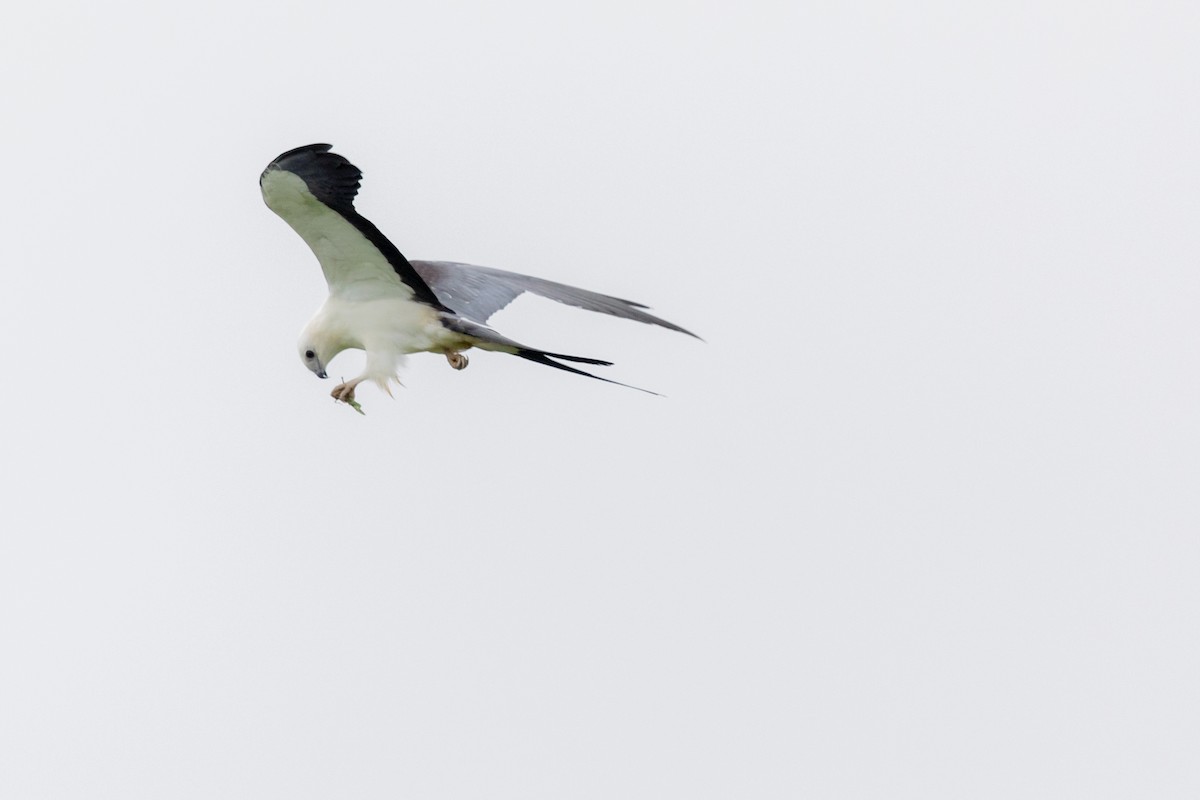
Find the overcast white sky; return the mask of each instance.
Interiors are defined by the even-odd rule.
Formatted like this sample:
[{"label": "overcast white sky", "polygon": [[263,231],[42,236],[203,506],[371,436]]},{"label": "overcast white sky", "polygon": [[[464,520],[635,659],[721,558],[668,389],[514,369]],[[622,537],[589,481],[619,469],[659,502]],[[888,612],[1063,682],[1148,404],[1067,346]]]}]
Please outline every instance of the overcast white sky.
[{"label": "overcast white sky", "polygon": [[[556,3],[216,3],[28,3],[8,13],[0,38],[4,91],[3,467],[0,548],[0,796],[14,800],[122,798],[1193,798],[1200,795],[1200,513],[1198,509],[1200,234],[1200,14],[1195,3]],[[295,356],[294,340],[326,291],[312,253],[260,200],[257,176],[280,151],[326,141],[366,171],[359,207],[410,257],[460,260],[526,272],[642,301],[707,341],[524,298],[493,319],[498,330],[534,345],[616,361],[606,375],[665,393],[664,400],[485,353],[457,374],[438,356],[413,356],[395,401],[364,387],[365,418],[337,405]],[[347,353],[329,371],[349,378],[361,363]]]}]

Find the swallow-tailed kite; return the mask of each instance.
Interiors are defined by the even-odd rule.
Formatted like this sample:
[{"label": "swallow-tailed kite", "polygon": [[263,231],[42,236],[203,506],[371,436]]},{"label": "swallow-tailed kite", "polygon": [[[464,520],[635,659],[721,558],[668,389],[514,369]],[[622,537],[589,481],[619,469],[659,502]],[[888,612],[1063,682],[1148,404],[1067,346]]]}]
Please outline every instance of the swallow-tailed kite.
[{"label": "swallow-tailed kite", "polygon": [[541,350],[508,339],[486,325],[488,319],[522,293],[529,292],[576,307],[657,325],[692,336],[691,332],[648,313],[641,304],[545,280],[497,269],[443,261],[408,261],[377,227],[354,210],[354,200],[360,185],[361,171],[326,144],[314,144],[287,151],[271,162],[259,179],[265,204],[293,228],[316,254],[329,288],[329,298],[304,329],[298,345],[302,362],[320,378],[325,378],[328,362],[343,350],[354,348],[366,351],[365,372],[333,389],[332,397],[358,407],[353,395],[358,384],[369,378],[390,394],[389,381],[398,381],[397,370],[404,354],[422,352],[443,353],[453,369],[462,370],[469,361],[462,352],[472,347],[515,355],[533,362],[617,384],[559,361],[608,366],[611,362]]}]

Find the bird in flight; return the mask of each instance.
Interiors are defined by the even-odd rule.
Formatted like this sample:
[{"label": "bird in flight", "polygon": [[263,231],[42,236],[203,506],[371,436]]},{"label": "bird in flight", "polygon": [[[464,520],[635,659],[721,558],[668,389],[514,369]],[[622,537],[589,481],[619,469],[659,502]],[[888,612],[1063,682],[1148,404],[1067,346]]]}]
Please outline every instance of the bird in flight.
[{"label": "bird in flight", "polygon": [[607,366],[612,362],[537,349],[508,339],[487,325],[488,318],[527,291],[568,305],[651,324],[694,336],[690,331],[648,313],[644,305],[542,279],[486,267],[443,261],[409,261],[381,231],[355,210],[354,202],[363,172],[326,144],[312,144],[285,152],[271,162],[259,179],[265,204],[293,228],[316,254],[328,286],[330,296],[302,332],[297,348],[304,365],[321,379],[326,378],[329,361],[345,349],[360,349],[366,352],[364,373],[333,388],[332,397],[361,411],[354,389],[368,379],[390,394],[389,381],[399,382],[397,370],[405,354],[424,352],[443,354],[453,369],[462,370],[469,364],[464,351],[474,348],[511,354],[536,363],[618,385],[627,386],[560,362]]}]

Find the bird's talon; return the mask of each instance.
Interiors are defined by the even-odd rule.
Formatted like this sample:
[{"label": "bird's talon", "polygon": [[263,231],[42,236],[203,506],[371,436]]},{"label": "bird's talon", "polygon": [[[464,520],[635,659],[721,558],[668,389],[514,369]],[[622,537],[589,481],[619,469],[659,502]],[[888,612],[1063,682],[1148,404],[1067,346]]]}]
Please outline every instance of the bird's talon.
[{"label": "bird's talon", "polygon": [[463,370],[468,366],[469,360],[467,356],[457,352],[453,352],[449,353],[446,353],[447,360],[452,368],[456,370]]}]

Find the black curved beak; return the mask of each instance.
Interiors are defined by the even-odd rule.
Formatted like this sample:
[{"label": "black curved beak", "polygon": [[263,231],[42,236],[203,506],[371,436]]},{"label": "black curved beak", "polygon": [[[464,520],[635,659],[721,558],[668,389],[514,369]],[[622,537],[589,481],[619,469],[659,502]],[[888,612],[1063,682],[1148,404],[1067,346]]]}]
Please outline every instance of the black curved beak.
[{"label": "black curved beak", "polygon": [[322,370],[316,373],[317,377],[321,379],[326,379],[327,375],[324,369],[322,369]]}]

